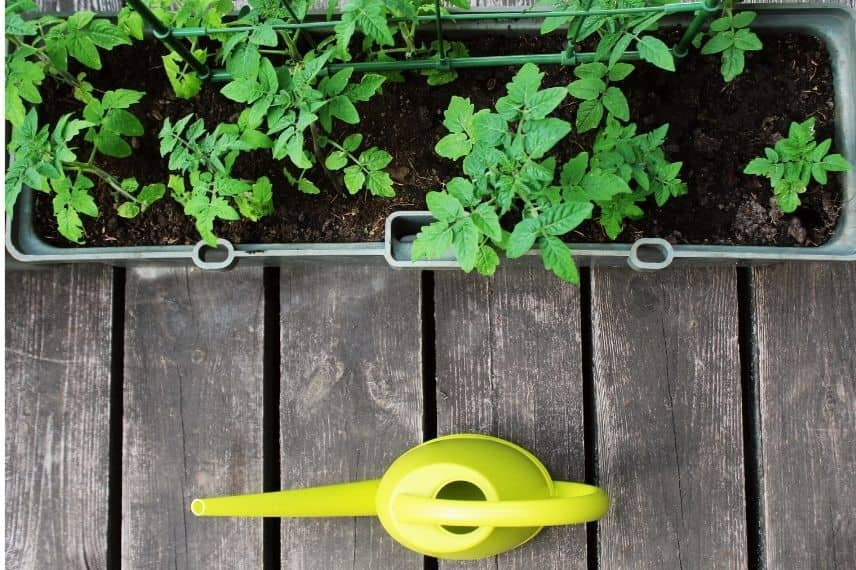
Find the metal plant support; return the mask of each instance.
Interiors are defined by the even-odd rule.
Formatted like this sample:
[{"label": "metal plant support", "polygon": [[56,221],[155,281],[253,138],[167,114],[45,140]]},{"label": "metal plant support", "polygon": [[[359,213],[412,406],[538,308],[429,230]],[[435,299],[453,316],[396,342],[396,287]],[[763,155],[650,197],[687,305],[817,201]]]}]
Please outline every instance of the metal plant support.
[{"label": "metal plant support", "polygon": [[[594,61],[594,52],[576,52],[575,45],[584,21],[589,16],[604,16],[628,14],[662,13],[666,14],[695,13],[682,38],[671,48],[675,57],[683,57],[687,52],[687,47],[704,24],[721,6],[720,0],[706,0],[647,7],[612,9],[592,9],[593,0],[584,0],[584,10],[505,11],[501,12],[454,12],[442,13],[440,0],[434,0],[434,15],[417,16],[417,21],[426,25],[434,23],[439,49],[439,58],[384,62],[366,62],[326,65],[326,71],[331,73],[347,67],[359,72],[383,72],[413,70],[441,70],[501,66],[518,66],[526,63],[572,65]],[[515,21],[549,17],[573,17],[565,50],[559,53],[469,57],[447,57],[444,22],[459,21]],[[232,76],[224,69],[212,69],[194,57],[181,38],[199,37],[253,31],[256,26],[237,26],[218,28],[197,27],[169,28],[140,0],[127,0],[130,5],[141,14],[151,27],[154,35],[182,57],[202,79],[221,82],[230,80]],[[334,28],[341,20],[333,19],[325,21],[299,21],[271,26],[276,30],[321,30]],[[627,51],[622,60],[639,60],[639,52]],[[288,0],[282,0],[294,20],[298,20]],[[390,22],[413,21],[405,18],[394,18]]]}]

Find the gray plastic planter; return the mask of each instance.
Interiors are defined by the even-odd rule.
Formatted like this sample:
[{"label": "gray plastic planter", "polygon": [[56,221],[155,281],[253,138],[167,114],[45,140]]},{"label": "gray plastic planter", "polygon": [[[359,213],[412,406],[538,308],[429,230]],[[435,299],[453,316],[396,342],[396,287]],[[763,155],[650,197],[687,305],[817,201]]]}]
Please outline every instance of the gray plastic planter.
[{"label": "gray plastic planter", "polygon": [[[429,212],[398,212],[388,218],[386,228],[386,241],[348,244],[256,244],[234,245],[222,239],[216,252],[200,243],[194,246],[60,248],[47,244],[34,233],[31,220],[33,192],[25,190],[18,201],[14,222],[7,226],[6,249],[14,259],[29,263],[103,262],[118,265],[145,263],[192,263],[204,269],[226,269],[238,262],[277,265],[299,262],[382,263],[384,259],[395,268],[436,269],[458,267],[453,257],[429,261],[410,262],[411,243],[420,227],[433,220]],[[699,264],[748,264],[781,261],[856,261],[856,172],[850,170],[843,178],[843,211],[834,236],[823,246],[811,248],[791,247],[672,245],[660,238],[643,238],[632,244],[572,244],[576,261],[582,265],[620,265],[626,263],[636,270],[657,270],[668,266],[674,261]],[[763,30],[794,30],[818,36],[826,42],[832,59],[835,95],[836,148],[852,162],[856,162],[856,106],[852,103],[856,95],[856,11],[843,7],[816,4],[780,6],[763,5],[742,7],[757,10],[760,14],[753,26]],[[507,24],[483,24],[457,28],[463,31],[475,28],[508,29]],[[519,28],[532,30],[538,23],[521,21]],[[671,22],[684,21],[688,18],[672,18]],[[527,257],[532,260],[538,253],[533,251]]]}]

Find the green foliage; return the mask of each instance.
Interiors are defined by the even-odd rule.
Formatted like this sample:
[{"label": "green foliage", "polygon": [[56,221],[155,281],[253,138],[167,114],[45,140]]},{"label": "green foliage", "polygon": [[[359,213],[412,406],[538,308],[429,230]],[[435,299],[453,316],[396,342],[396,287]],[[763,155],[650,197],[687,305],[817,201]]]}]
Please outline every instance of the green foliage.
[{"label": "green foliage", "polygon": [[578,132],[585,132],[596,128],[600,125],[605,113],[624,121],[629,121],[630,117],[629,105],[626,97],[619,87],[609,84],[626,78],[635,68],[632,64],[615,61],[608,65],[600,62],[581,64],[574,68],[574,74],[579,78],[568,86],[568,91],[573,97],[582,100],[577,110],[576,125]]},{"label": "green foliage", "polygon": [[847,172],[852,166],[841,154],[828,154],[832,143],[831,139],[827,139],[818,144],[815,140],[814,131],[815,119],[812,117],[801,123],[794,122],[790,125],[788,137],[778,140],[773,148],[768,147],[764,149],[765,157],[754,158],[744,169],[744,173],[763,176],[769,179],[778,204],[785,213],[793,212],[801,204],[799,194],[805,192],[811,179],[822,185],[828,182],[828,172]]},{"label": "green foliage", "polygon": [[132,147],[122,138],[128,136],[139,136],[143,134],[143,126],[137,117],[126,110],[132,105],[136,103],[144,96],[143,92],[125,89],[105,92],[101,100],[92,98],[83,109],[83,118],[92,125],[86,132],[85,140],[92,143],[97,151],[106,155],[121,158],[129,157],[132,153]]},{"label": "green foliage", "polygon": [[[712,21],[707,34],[701,33],[694,38],[693,42],[696,47],[701,47],[701,53],[705,55],[722,54],[721,73],[726,82],[730,82],[744,71],[745,65],[745,51],[758,51],[764,48],[758,36],[748,28],[758,14],[751,11],[745,11],[734,14],[730,3],[725,3],[721,17]],[[708,39],[704,42],[706,35]]]},{"label": "green foliage", "polygon": [[242,215],[254,221],[273,212],[271,183],[265,175],[253,181],[232,176],[233,164],[242,151],[250,150],[253,146],[242,139],[242,133],[232,125],[220,125],[212,132],[208,132],[202,119],[191,122],[194,115],[190,114],[173,123],[167,117],[159,134],[161,155],[168,158],[169,170],[176,173],[171,175],[168,184],[172,197],[183,206],[185,214],[194,218],[196,228],[204,241],[215,247],[214,221],[218,219],[230,221],[239,220]]}]

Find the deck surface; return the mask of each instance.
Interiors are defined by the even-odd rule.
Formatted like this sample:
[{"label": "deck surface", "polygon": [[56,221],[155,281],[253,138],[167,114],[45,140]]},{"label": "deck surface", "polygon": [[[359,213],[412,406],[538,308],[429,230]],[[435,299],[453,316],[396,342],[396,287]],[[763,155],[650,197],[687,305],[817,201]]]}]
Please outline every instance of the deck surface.
[{"label": "deck surface", "polygon": [[[542,270],[511,263],[490,280],[453,272],[397,272],[382,266],[243,268],[212,274],[192,268],[64,266],[6,273],[6,563],[8,568],[395,568],[621,569],[626,568],[856,568],[856,264],[676,269],[646,275],[618,269],[584,269],[581,288],[562,284]],[[275,520],[198,519],[187,508],[195,496],[253,492],[378,477],[401,452],[433,436],[458,432],[493,434],[520,443],[541,458],[555,478],[601,484],[611,496],[612,508],[599,523],[546,529],[528,547],[482,562],[454,563],[425,559],[394,544],[375,519]],[[89,0],[86,5],[110,10],[111,0]]]}]

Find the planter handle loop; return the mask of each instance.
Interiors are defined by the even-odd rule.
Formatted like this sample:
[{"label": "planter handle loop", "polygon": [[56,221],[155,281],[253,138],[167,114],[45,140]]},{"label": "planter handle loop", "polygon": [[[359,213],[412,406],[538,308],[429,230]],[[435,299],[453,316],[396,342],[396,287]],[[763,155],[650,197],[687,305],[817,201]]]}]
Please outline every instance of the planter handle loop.
[{"label": "planter handle loop", "polygon": [[[227,240],[218,237],[217,242],[217,247],[213,248],[201,239],[194,247],[191,258],[194,264],[201,269],[211,271],[218,271],[227,269],[235,262],[235,253],[234,246]],[[225,258],[214,261],[206,261],[204,258],[204,252],[211,250],[221,253],[225,252]]]},{"label": "planter handle loop", "polygon": [[672,245],[667,241],[661,238],[641,238],[632,245],[627,261],[629,267],[635,271],[654,271],[666,268],[671,264],[674,259],[674,251]]}]

